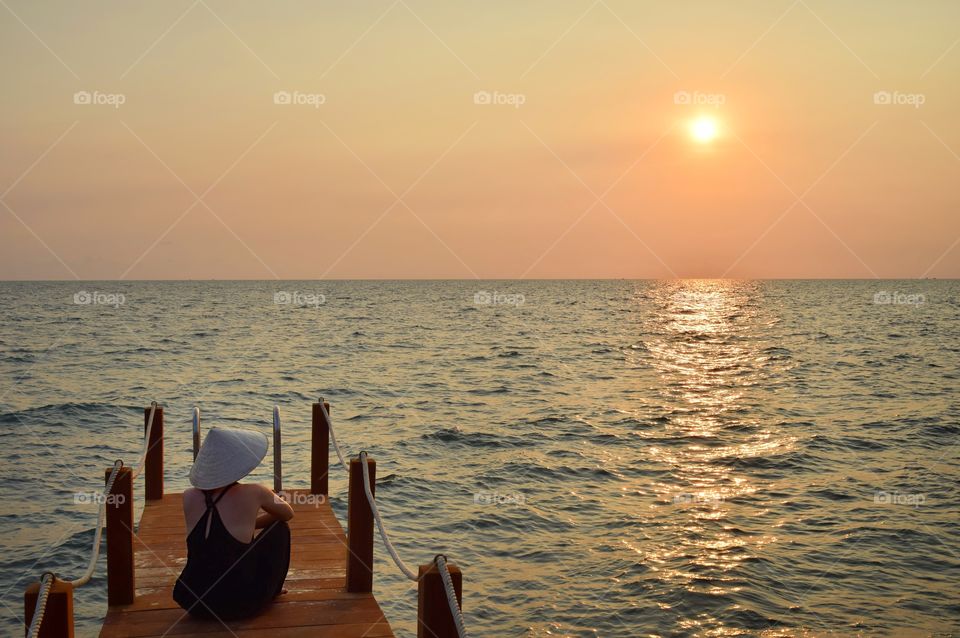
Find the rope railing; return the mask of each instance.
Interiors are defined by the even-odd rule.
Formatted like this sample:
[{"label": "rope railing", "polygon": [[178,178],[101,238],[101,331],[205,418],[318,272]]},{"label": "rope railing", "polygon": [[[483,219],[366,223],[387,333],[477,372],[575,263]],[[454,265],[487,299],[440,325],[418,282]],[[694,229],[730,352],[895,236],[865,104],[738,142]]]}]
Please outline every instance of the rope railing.
[{"label": "rope railing", "polygon": [[320,396],[319,404],[327,424],[331,442],[332,443],[339,460],[345,471],[349,473],[349,466],[338,444],[330,416],[325,406],[324,398]]},{"label": "rope railing", "polygon": [[[359,457],[364,486],[364,491],[384,546],[394,563],[407,579],[415,582],[419,581],[419,577],[404,563],[390,539],[385,527],[372,491],[367,460],[367,451],[360,451]],[[439,553],[434,560],[443,581],[448,603],[453,617],[457,632],[460,638],[467,638],[467,633],[462,615],[452,580],[446,564],[446,557]],[[350,469],[337,443],[332,422],[321,398],[319,402],[328,426],[331,441],[345,470],[349,473]]]},{"label": "rope railing", "polygon": [[107,502],[112,491],[115,480],[119,471],[123,466],[123,460],[117,459],[114,464],[113,468],[106,484],[101,501],[99,505],[97,523],[95,530],[90,560],[86,569],[82,576],[70,582],[75,588],[86,584],[91,578],[95,570],[99,556],[100,550],[103,527],[103,523]]},{"label": "rope railing", "polygon": [[41,578],[41,584],[31,623],[26,633],[27,638],[37,638],[46,608],[47,603],[51,589],[57,577],[51,572],[45,572]]},{"label": "rope railing", "polygon": [[435,557],[434,561],[437,566],[441,576],[447,596],[448,603],[460,638],[465,638],[467,634],[461,610],[457,601],[455,590],[449,571],[446,564],[446,556],[439,554]]},{"label": "rope railing", "polygon": [[359,455],[364,481],[364,490],[382,540],[387,551],[400,571],[409,579],[416,582],[418,579],[417,575],[411,570],[407,566],[399,556],[386,531],[370,485],[369,469],[367,463],[367,451],[361,451]]},{"label": "rope railing", "polygon": [[[117,477],[124,464],[121,459],[116,459],[106,482],[98,508],[97,521],[91,551],[91,557],[85,570],[79,578],[65,582],[75,588],[85,585],[90,581],[95,571],[99,557],[102,538],[105,512]],[[35,638],[38,634],[43,620],[50,591],[57,577],[53,572],[45,572],[41,578],[41,584],[35,609],[27,634],[27,638]],[[151,435],[154,419],[158,404],[154,401],[151,405],[144,437],[144,445],[136,466],[131,473],[131,480],[135,479],[142,472],[150,445]]]}]

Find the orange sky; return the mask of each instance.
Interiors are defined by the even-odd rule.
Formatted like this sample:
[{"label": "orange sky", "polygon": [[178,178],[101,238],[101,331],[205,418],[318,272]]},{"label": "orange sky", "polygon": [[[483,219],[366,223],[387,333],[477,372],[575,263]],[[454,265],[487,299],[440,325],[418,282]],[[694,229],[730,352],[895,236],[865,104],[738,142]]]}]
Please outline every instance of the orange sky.
[{"label": "orange sky", "polygon": [[[0,9],[0,60],[5,87],[0,98],[0,279],[319,278],[808,277],[960,277],[960,88],[960,3],[782,1],[643,3],[610,0],[467,3],[416,0],[352,3],[202,1],[45,3],[9,0]],[[706,114],[717,125],[718,137],[703,144],[690,135],[689,122]]]}]

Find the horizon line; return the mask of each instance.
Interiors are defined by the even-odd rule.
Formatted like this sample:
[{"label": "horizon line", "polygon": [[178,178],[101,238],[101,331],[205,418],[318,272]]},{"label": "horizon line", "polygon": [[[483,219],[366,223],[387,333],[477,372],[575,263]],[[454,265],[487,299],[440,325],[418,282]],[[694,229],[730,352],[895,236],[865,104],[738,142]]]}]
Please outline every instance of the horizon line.
[{"label": "horizon line", "polygon": [[721,277],[692,277],[556,277],[534,278],[481,278],[433,277],[389,278],[368,277],[354,278],[173,278],[138,279],[0,279],[0,283],[78,283],[99,282],[122,283],[239,282],[291,282],[295,281],[326,282],[434,282],[442,281],[459,282],[508,281],[510,282],[565,281],[801,281],[947,281],[960,281],[960,277]]}]

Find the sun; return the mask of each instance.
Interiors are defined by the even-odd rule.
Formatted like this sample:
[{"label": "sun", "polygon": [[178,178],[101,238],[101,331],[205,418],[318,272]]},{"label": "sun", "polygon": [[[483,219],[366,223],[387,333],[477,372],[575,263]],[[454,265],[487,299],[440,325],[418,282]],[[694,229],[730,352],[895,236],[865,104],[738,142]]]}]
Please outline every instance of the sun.
[{"label": "sun", "polygon": [[719,135],[719,129],[717,121],[711,117],[701,116],[691,122],[689,127],[692,138],[698,142],[706,144],[714,140]]}]

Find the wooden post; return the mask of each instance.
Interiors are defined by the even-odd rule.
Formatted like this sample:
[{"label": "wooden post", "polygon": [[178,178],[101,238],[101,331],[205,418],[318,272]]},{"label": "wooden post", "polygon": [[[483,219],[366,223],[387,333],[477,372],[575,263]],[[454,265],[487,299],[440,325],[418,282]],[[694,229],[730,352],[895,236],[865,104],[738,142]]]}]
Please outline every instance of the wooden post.
[{"label": "wooden post", "polygon": [[279,406],[275,405],[273,409],[273,467],[274,485],[273,489],[275,493],[279,494],[283,491],[282,482],[282,444],[281,421],[280,417]]},{"label": "wooden post", "polygon": [[[51,587],[43,617],[38,634],[39,638],[74,638],[73,587],[70,583],[56,578]],[[29,628],[33,618],[41,583],[36,582],[29,585],[25,591],[24,604],[25,630]]]},{"label": "wooden post", "polygon": [[[329,424],[318,401],[312,404],[311,472],[311,494],[329,495]],[[328,414],[330,409],[329,403],[323,402]]]},{"label": "wooden post", "polygon": [[[346,584],[348,592],[371,592],[373,583],[373,531],[374,524],[373,515],[365,492],[362,466],[359,457],[350,459],[350,468],[348,498],[348,552],[346,570]],[[367,455],[371,491],[375,496],[376,461]]]},{"label": "wooden post", "polygon": [[[106,502],[107,574],[108,605],[120,605],[132,603],[134,599],[133,501],[132,471],[127,466],[119,470],[110,494],[105,494]],[[113,468],[107,468],[105,475],[108,481]]]},{"label": "wooden post", "polygon": [[194,406],[193,410],[192,431],[192,452],[193,460],[195,461],[201,445],[200,438],[201,417],[199,407]]},{"label": "wooden post", "polygon": [[[458,638],[458,632],[449,605],[446,592],[440,572],[435,562],[419,566],[418,575],[418,613],[417,638]],[[458,605],[462,605],[462,572],[454,563],[446,562],[454,588]]]},{"label": "wooden post", "polygon": [[[150,434],[150,439],[147,443],[147,451],[144,463],[145,489],[145,499],[150,500],[162,499],[164,490],[163,459],[163,445],[164,441],[163,428],[163,408],[158,404]],[[145,436],[151,408],[147,407],[144,414],[144,428]]]}]

